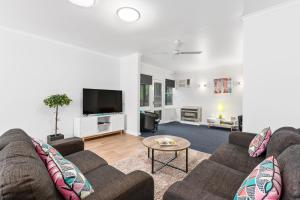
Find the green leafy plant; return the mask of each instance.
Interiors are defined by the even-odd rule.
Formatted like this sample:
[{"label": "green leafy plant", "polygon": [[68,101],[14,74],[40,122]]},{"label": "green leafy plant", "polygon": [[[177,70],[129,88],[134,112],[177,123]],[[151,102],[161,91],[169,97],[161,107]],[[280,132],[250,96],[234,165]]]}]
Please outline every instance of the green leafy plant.
[{"label": "green leafy plant", "polygon": [[63,95],[58,94],[57,95],[53,95],[48,97],[45,99],[44,100],[44,104],[49,107],[51,108],[55,108],[55,135],[57,135],[58,129],[57,122],[58,124],[58,111],[59,107],[61,107],[69,105],[72,101],[66,94],[61,94]]}]

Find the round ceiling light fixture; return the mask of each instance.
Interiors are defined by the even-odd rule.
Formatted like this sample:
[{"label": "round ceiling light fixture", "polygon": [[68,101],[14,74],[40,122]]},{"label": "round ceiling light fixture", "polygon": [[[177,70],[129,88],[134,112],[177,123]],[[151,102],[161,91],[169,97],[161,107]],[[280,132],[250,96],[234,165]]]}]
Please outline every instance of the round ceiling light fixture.
[{"label": "round ceiling light fixture", "polygon": [[139,20],[141,16],[140,12],[136,9],[131,7],[122,7],[117,10],[117,14],[120,19],[126,22],[135,22]]},{"label": "round ceiling light fixture", "polygon": [[95,5],[95,0],[69,0],[70,2],[78,6],[85,7],[91,7]]}]

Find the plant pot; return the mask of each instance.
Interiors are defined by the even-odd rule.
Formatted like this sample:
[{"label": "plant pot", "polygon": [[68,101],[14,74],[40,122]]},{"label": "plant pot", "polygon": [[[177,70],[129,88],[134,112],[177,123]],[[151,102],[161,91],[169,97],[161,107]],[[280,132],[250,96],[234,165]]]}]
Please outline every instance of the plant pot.
[{"label": "plant pot", "polygon": [[52,135],[48,135],[47,138],[47,142],[49,145],[49,142],[56,141],[57,140],[64,139],[64,135],[62,134],[54,134]]}]

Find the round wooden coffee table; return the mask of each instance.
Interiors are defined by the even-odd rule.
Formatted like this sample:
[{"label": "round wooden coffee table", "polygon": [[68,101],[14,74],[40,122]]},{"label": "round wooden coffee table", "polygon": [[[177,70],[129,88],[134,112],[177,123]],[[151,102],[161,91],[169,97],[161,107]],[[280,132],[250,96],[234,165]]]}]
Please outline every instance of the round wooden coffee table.
[{"label": "round wooden coffee table", "polygon": [[[174,168],[187,173],[188,171],[188,150],[191,144],[189,141],[183,138],[174,136],[162,135],[158,135],[156,136],[148,137],[143,140],[143,144],[148,148],[148,158],[151,158],[152,168],[152,173],[154,173],[158,171],[167,166],[170,167]],[[185,151],[186,153],[186,168],[184,169],[179,168],[171,164],[170,163],[177,158],[177,152],[179,151]],[[160,161],[155,159],[155,151],[171,152],[175,153],[174,157],[166,161]],[[170,146],[161,146],[161,145],[157,143],[156,139],[160,139],[161,138],[170,138],[175,140],[176,141],[176,145]],[[155,170],[154,167],[154,162],[157,162],[162,164],[162,166]],[[151,150],[151,154],[150,156],[150,152]]]}]

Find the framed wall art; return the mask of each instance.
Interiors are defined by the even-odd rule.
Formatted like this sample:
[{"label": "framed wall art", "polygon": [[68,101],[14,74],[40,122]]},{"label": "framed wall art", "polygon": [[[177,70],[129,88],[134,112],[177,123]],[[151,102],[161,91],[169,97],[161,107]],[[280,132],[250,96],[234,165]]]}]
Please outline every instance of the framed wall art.
[{"label": "framed wall art", "polygon": [[221,78],[217,79],[214,79],[214,93],[217,94],[227,94],[232,93],[232,79],[230,78]]}]

